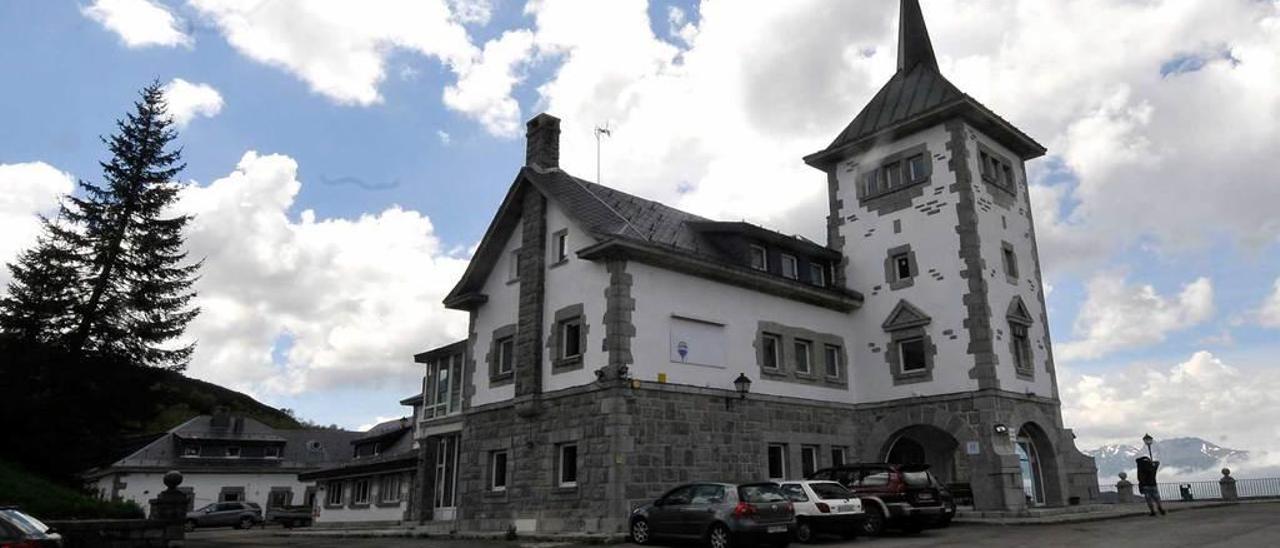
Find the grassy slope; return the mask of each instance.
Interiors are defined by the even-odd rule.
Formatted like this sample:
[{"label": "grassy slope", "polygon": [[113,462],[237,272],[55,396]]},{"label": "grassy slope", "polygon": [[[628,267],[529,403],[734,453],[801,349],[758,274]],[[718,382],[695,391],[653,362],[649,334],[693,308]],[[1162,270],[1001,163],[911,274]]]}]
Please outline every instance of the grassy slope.
[{"label": "grassy slope", "polygon": [[0,460],[0,505],[14,505],[39,519],[106,518],[130,518],[143,517],[141,508],[131,504],[103,502],[90,497],[72,488],[45,479],[6,461]]},{"label": "grassy slope", "polygon": [[248,395],[207,382],[189,378],[177,373],[154,369],[155,380],[151,392],[155,399],[157,413],[146,421],[130,428],[139,434],[147,434],[164,432],[197,415],[212,413],[216,407],[227,407],[232,414],[250,417],[274,428],[294,429],[303,427],[294,418],[279,410],[259,402]]}]

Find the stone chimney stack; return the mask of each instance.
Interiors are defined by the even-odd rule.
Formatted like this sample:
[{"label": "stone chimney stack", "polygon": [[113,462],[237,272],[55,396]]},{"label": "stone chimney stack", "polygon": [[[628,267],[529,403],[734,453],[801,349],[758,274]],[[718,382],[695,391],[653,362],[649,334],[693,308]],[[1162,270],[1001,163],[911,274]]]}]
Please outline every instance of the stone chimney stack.
[{"label": "stone chimney stack", "polygon": [[526,145],[526,166],[547,169],[559,167],[559,151],[560,119],[545,113],[541,113],[527,122]]}]

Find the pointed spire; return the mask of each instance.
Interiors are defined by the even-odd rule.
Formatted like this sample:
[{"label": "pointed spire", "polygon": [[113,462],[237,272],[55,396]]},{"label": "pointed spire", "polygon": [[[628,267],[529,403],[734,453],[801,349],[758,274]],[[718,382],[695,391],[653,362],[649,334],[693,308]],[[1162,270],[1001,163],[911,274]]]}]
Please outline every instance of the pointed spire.
[{"label": "pointed spire", "polygon": [[918,0],[900,0],[900,25],[898,51],[898,72],[906,72],[914,68],[917,64],[924,63],[930,68],[938,70],[937,62]]}]

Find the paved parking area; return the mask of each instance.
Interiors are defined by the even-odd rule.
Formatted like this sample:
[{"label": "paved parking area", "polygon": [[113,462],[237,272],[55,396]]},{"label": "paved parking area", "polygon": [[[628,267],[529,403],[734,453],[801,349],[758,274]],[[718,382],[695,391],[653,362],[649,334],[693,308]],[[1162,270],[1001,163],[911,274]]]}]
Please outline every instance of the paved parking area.
[{"label": "paved parking area", "polygon": [[[909,536],[890,532],[885,537],[847,542],[834,539],[820,542],[814,546],[821,548],[893,547],[1028,546],[1045,547],[1112,546],[1135,547],[1247,547],[1280,546],[1280,503],[1251,504],[1180,512],[1163,517],[1133,517],[1083,523],[1051,525],[960,525]],[[344,547],[360,546],[375,547],[491,548],[563,548],[563,543],[530,543],[480,540],[454,540],[415,538],[331,538],[278,536],[279,529],[240,531],[227,529],[200,531],[190,535],[186,545],[193,548],[210,547],[283,546]],[[637,548],[631,544],[620,548]]]}]

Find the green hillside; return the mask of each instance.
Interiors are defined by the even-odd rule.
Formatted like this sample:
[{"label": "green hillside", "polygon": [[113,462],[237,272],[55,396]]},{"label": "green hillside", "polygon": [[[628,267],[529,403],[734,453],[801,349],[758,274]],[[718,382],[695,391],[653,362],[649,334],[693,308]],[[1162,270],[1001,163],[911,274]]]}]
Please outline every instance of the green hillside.
[{"label": "green hillside", "polygon": [[203,381],[186,377],[182,374],[165,370],[151,369],[154,376],[151,393],[155,403],[155,413],[150,419],[135,426],[136,434],[152,434],[166,431],[195,416],[212,413],[217,407],[226,407],[232,414],[250,417],[274,428],[287,429],[303,428],[301,424],[285,412],[262,403],[245,394]]},{"label": "green hillside", "polygon": [[0,460],[0,506],[17,506],[26,512],[43,520],[53,519],[132,518],[144,517],[141,507],[131,503],[109,503],[92,498],[72,488],[48,480],[25,470],[14,464]]}]

